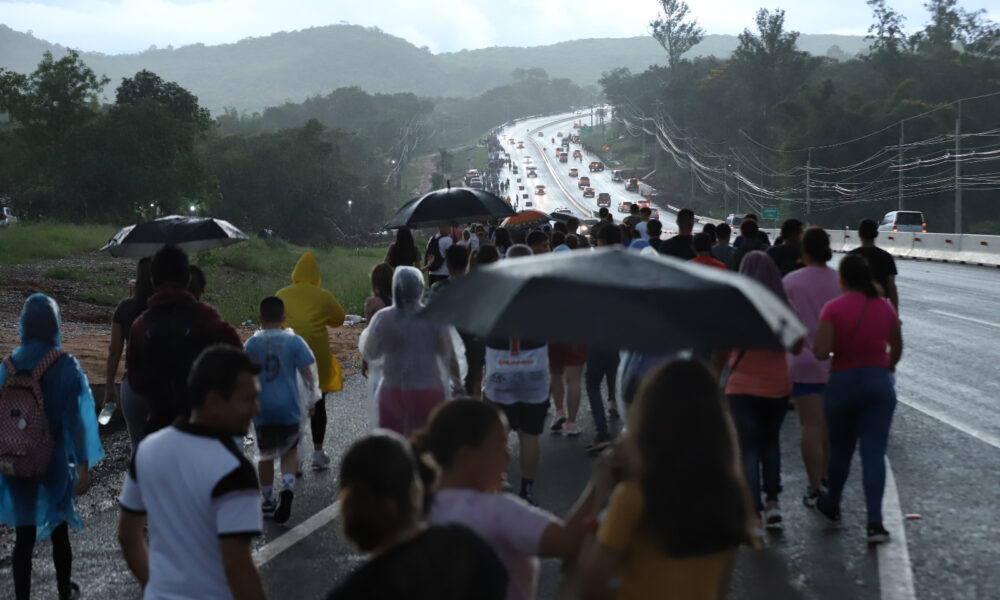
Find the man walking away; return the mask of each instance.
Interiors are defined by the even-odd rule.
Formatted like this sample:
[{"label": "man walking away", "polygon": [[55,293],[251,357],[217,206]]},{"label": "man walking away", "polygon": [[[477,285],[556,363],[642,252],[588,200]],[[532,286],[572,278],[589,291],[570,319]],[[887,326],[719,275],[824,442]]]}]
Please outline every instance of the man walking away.
[{"label": "man walking away", "polygon": [[630,206],[629,215],[622,222],[631,229],[634,229],[636,225],[641,221],[640,211],[639,207],[637,203],[632,203]]},{"label": "man walking away", "polygon": [[788,219],[781,225],[781,243],[768,249],[767,253],[774,261],[782,276],[805,266],[800,262],[802,250],[803,223],[796,219]]},{"label": "man walking away", "polygon": [[[232,440],[245,435],[254,416],[259,412],[257,376],[261,370],[241,349],[215,344],[204,351],[195,362],[189,378],[191,417],[148,436],[138,445],[121,493],[118,538],[127,565],[144,590],[146,598],[265,599],[262,581],[253,563],[250,540],[262,531],[260,497],[255,469]],[[144,531],[148,519],[149,527],[148,547]]]},{"label": "man walking away", "polygon": [[[279,524],[288,520],[294,495],[301,427],[307,413],[311,413],[320,397],[314,357],[305,340],[290,330],[283,329],[286,320],[284,304],[280,298],[271,295],[260,302],[259,319],[261,327],[245,344],[245,350],[250,357],[263,367],[260,398],[261,412],[254,420],[258,457],[258,473],[260,480],[264,516],[273,518]],[[282,474],[282,489],[277,502],[273,496],[274,460],[279,456]]]},{"label": "man walking away", "polygon": [[722,223],[716,229],[717,244],[711,249],[711,256],[723,263],[732,271],[731,263],[733,258],[734,248],[730,245],[731,229],[729,225]]},{"label": "man walking away", "polygon": [[661,240],[662,228],[662,223],[657,219],[651,219],[648,223],[647,228],[648,244],[658,251],[663,240]]},{"label": "man walking away", "polygon": [[894,259],[891,254],[875,245],[875,240],[878,235],[878,227],[875,221],[867,219],[859,223],[858,234],[862,245],[848,253],[853,254],[859,254],[865,257],[871,269],[874,281],[881,287],[882,295],[889,299],[898,315],[899,307],[898,294],[895,282],[897,271]]},{"label": "man walking away", "polygon": [[640,214],[640,221],[635,226],[635,230],[639,233],[640,239],[647,241],[649,240],[647,229],[651,216],[651,209],[648,207],[642,207],[639,212]]},{"label": "man walking away", "polygon": [[739,271],[740,265],[745,255],[753,251],[766,251],[767,247],[761,240],[761,233],[755,220],[746,219],[740,224],[741,237],[743,241],[734,251],[733,258],[730,269],[735,271]]},{"label": "man walking away", "polygon": [[126,357],[129,384],[135,392],[149,399],[150,416],[146,426],[147,435],[168,425],[178,418],[186,419],[190,412],[188,397],[187,380],[193,362],[203,349],[215,343],[225,343],[241,349],[242,343],[236,330],[222,319],[218,312],[208,304],[198,302],[188,290],[190,271],[187,254],[177,246],[166,245],[153,256],[151,269],[155,292],[147,301],[147,310],[137,318],[130,329]]},{"label": "man walking away", "polygon": [[438,231],[428,242],[427,248],[425,252],[425,262],[424,269],[428,274],[429,284],[432,285],[448,278],[448,272],[445,259],[447,250],[454,242],[450,235],[452,228],[448,225],[441,225]]},{"label": "man walking away", "polygon": [[692,249],[697,256],[691,261],[724,270],[727,270],[727,266],[723,262],[711,257],[711,253],[712,243],[709,234],[702,232],[693,236]]},{"label": "man walking away", "polygon": [[690,260],[696,257],[691,247],[693,239],[692,235],[695,218],[693,211],[686,208],[679,211],[676,221],[679,233],[671,238],[662,242],[657,250],[661,253],[665,254],[686,260]]}]

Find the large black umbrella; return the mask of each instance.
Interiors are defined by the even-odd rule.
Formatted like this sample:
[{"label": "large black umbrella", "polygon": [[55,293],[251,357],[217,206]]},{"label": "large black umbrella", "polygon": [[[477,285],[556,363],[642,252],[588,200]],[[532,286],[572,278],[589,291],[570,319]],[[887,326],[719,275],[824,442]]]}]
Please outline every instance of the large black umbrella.
[{"label": "large black umbrella", "polygon": [[126,227],[115,234],[101,250],[107,250],[114,257],[142,257],[151,256],[164,245],[173,244],[188,252],[193,252],[217,248],[248,240],[244,233],[225,220],[203,217],[192,217],[172,215]]},{"label": "large black umbrella", "polygon": [[482,190],[470,188],[452,188],[449,184],[448,188],[433,191],[407,202],[385,225],[385,229],[430,227],[473,222],[514,215],[515,211],[501,198],[491,193]]},{"label": "large black umbrella", "polygon": [[793,310],[766,288],[748,277],[657,254],[647,255],[621,249],[600,249],[593,251],[577,251],[506,260],[479,268],[442,289],[421,314],[425,317],[486,338],[497,337],[553,341],[597,347],[655,351],[671,349],[789,348],[807,332]]}]

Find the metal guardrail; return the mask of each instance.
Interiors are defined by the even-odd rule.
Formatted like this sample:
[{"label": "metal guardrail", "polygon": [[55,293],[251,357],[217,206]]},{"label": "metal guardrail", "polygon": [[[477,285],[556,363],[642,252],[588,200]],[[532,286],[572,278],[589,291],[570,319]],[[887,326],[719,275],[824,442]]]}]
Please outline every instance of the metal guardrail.
[{"label": "metal guardrail", "polygon": [[[912,259],[985,266],[1000,267],[1000,236],[964,234],[895,232],[880,231],[875,244],[897,258]],[[831,249],[836,252],[848,252],[860,245],[856,230],[829,230],[831,238]],[[773,239],[781,233],[779,229],[763,229]]]}]

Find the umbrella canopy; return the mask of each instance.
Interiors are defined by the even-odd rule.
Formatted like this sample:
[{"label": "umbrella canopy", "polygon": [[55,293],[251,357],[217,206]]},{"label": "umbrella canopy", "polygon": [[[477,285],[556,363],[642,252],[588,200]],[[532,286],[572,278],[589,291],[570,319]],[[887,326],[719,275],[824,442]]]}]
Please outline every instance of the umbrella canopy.
[{"label": "umbrella canopy", "polygon": [[658,254],[647,255],[616,248],[561,253],[506,260],[477,269],[449,285],[433,297],[422,316],[486,338],[518,338],[649,352],[672,349],[789,348],[807,331],[792,309],[762,285],[747,277]]},{"label": "umbrella canopy", "polygon": [[509,217],[502,222],[500,226],[513,230],[534,227],[539,227],[549,223],[550,219],[549,214],[536,210],[523,210],[514,215]]},{"label": "umbrella canopy", "polygon": [[516,213],[502,198],[483,190],[468,188],[450,188],[445,189],[440,189],[410,200],[386,223],[385,229],[430,227],[480,221],[498,217],[506,217]]},{"label": "umbrella canopy", "polygon": [[244,233],[225,220],[203,217],[193,217],[173,215],[147,222],[125,227],[115,234],[101,250],[107,250],[114,257],[144,257],[153,255],[164,245],[173,244],[188,252],[193,252],[217,248],[248,240]]}]

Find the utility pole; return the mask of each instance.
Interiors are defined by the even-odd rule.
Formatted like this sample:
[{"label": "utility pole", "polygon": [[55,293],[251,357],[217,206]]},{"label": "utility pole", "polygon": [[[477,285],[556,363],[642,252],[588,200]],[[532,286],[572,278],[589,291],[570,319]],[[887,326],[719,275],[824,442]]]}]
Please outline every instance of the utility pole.
[{"label": "utility pole", "polygon": [[807,226],[810,222],[811,204],[811,159],[812,147],[808,151],[805,179],[806,219]]},{"label": "utility pole", "polygon": [[724,166],[724,186],[723,190],[724,202],[724,212],[728,215],[728,161]]},{"label": "utility pole", "polygon": [[904,186],[903,159],[903,151],[905,128],[905,121],[900,121],[900,136],[898,152],[898,167],[899,171],[898,178],[898,211],[902,211],[904,207]]},{"label": "utility pole", "polygon": [[960,148],[960,140],[962,109],[962,104],[959,100],[957,108],[957,113],[955,133],[955,234],[961,234],[963,230],[962,223],[962,198],[961,175]]}]

